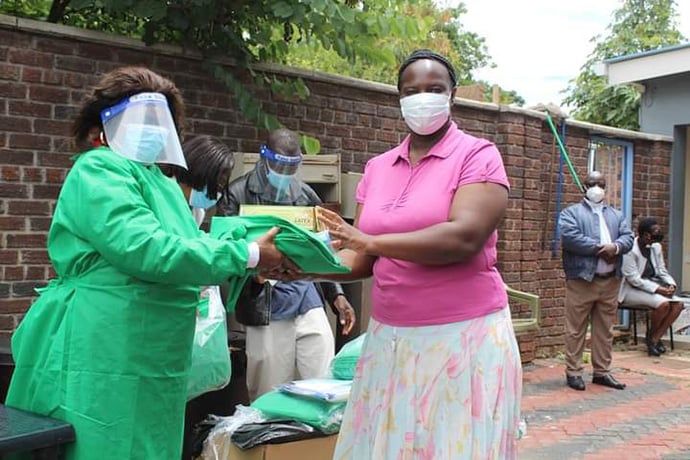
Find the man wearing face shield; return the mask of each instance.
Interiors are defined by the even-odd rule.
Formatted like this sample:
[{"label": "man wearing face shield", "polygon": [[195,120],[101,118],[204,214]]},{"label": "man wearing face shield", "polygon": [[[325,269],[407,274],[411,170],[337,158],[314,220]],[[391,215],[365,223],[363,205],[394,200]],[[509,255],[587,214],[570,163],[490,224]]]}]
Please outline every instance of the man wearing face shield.
[{"label": "man wearing face shield", "polygon": [[591,342],[593,373],[592,383],[620,390],[625,389],[625,384],[618,382],[610,373],[613,340],[612,325],[618,306],[618,296],[622,274],[621,270],[622,256],[632,249],[633,241],[632,233],[621,212],[605,203],[606,179],[599,171],[592,171],[585,180],[585,196],[582,201],[561,211],[559,222],[562,242],[563,267],[566,277],[566,289],[565,306],[566,328],[565,346],[566,352],[566,384],[577,391],[585,390],[582,355],[584,350],[586,332],[590,319],[592,326]]},{"label": "man wearing face shield", "polygon": [[[339,284],[330,282],[314,283],[310,281],[274,282],[259,277],[248,280],[236,305],[236,319],[247,327],[246,349],[247,355],[247,381],[250,398],[255,399],[278,384],[293,380],[297,374],[302,378],[325,377],[334,354],[334,338],[323,307],[327,301],[338,316],[343,335],[349,334],[354,324],[355,315]],[[217,214],[227,216],[238,215],[241,204],[260,205],[309,206],[321,205],[321,200],[313,189],[299,179],[299,170],[302,158],[298,136],[288,129],[278,129],[270,134],[267,143],[260,148],[260,158],[253,170],[232,182],[217,208]]]}]

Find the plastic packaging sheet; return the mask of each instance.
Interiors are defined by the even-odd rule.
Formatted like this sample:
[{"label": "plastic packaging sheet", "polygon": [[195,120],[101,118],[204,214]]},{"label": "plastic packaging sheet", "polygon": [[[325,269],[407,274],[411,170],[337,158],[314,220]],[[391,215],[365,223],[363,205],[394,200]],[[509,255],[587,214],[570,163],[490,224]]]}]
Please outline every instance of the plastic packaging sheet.
[{"label": "plastic packaging sheet", "polygon": [[204,447],[199,460],[225,460],[229,458],[231,445],[231,436],[237,429],[245,425],[264,422],[266,419],[262,412],[256,409],[246,406],[238,405],[234,414],[228,417],[209,416],[218,423],[215,426],[209,433],[204,443]]},{"label": "plastic packaging sheet", "polygon": [[187,400],[193,399],[207,392],[223,388],[229,383],[231,376],[231,364],[227,337],[226,314],[221,298],[218,285],[205,288],[202,292],[202,299],[198,308],[192,355],[192,361],[187,389]]},{"label": "plastic packaging sheet", "polygon": [[366,334],[363,334],[355,339],[345,344],[334,358],[331,364],[331,372],[334,378],[344,380],[353,380],[358,360],[361,355]]},{"label": "plastic packaging sheet", "polygon": [[352,381],[333,379],[307,379],[294,381],[286,384],[279,385],[277,389],[282,392],[332,403],[343,402],[347,401],[351,391]]}]

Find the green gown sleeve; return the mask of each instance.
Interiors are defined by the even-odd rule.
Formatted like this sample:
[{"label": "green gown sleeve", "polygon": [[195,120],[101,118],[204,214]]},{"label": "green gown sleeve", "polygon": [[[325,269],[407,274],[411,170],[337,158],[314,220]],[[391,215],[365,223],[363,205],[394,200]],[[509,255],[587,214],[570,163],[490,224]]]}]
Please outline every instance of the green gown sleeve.
[{"label": "green gown sleeve", "polygon": [[[194,227],[183,236],[165,230],[165,219],[186,219],[193,222],[177,184],[164,177],[157,168],[153,171],[145,166],[131,162],[108,150],[81,155],[63,188],[61,199],[72,200],[66,211],[78,236],[89,241],[100,255],[122,272],[142,280],[167,284],[184,284],[211,285],[221,283],[231,277],[245,275],[248,256],[248,242],[220,240],[209,237]],[[173,200],[158,203],[157,200]],[[156,214],[151,206],[156,206]]]}]

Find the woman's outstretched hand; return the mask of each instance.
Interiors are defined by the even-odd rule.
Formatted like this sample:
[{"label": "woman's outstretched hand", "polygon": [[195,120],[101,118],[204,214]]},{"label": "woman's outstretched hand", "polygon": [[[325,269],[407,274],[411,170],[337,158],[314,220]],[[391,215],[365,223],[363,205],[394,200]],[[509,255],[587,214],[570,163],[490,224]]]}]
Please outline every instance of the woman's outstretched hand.
[{"label": "woman's outstretched hand", "polygon": [[336,213],[327,209],[321,207],[317,207],[317,214],[319,220],[329,232],[332,239],[332,244],[335,249],[348,249],[360,253],[367,253],[370,248],[373,237],[360,231],[356,228],[348,223],[340,216]]}]

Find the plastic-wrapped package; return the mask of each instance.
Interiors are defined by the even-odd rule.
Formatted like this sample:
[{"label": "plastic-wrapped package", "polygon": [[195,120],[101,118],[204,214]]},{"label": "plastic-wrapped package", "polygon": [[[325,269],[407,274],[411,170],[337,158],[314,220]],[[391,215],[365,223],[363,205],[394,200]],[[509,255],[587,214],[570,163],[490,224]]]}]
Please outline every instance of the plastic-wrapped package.
[{"label": "plastic-wrapped package", "polygon": [[224,460],[229,458],[231,446],[231,436],[237,429],[245,425],[256,423],[260,423],[266,421],[264,414],[260,411],[251,407],[238,405],[234,414],[228,417],[209,416],[218,423],[215,426],[209,433],[205,441],[200,460]]},{"label": "plastic-wrapped package", "polygon": [[223,388],[229,383],[231,376],[231,363],[227,337],[226,312],[222,302],[218,286],[209,286],[202,291],[202,298],[199,304],[192,353],[192,360],[187,388],[187,400],[191,400],[204,393]]},{"label": "plastic-wrapped package", "polygon": [[306,379],[304,380],[298,380],[285,384],[279,385],[276,389],[282,392],[304,397],[315,399],[332,403],[347,402],[352,386],[352,381],[335,379]]},{"label": "plastic-wrapped package", "polygon": [[363,334],[355,339],[345,344],[334,358],[331,364],[331,372],[334,378],[344,380],[353,380],[357,364],[362,352],[363,346],[365,340],[366,334]]},{"label": "plastic-wrapped package", "polygon": [[331,434],[339,431],[346,403],[332,403],[290,395],[276,390],[263,395],[253,402],[251,407],[259,410],[270,420],[282,420],[286,419],[299,421],[318,429],[326,434]]},{"label": "plastic-wrapped package", "polygon": [[246,424],[241,427],[234,432],[231,437],[231,442],[241,449],[245,450],[263,444],[278,444],[308,439],[316,437],[323,437],[324,434],[307,424],[293,420],[274,420],[265,422]]}]

